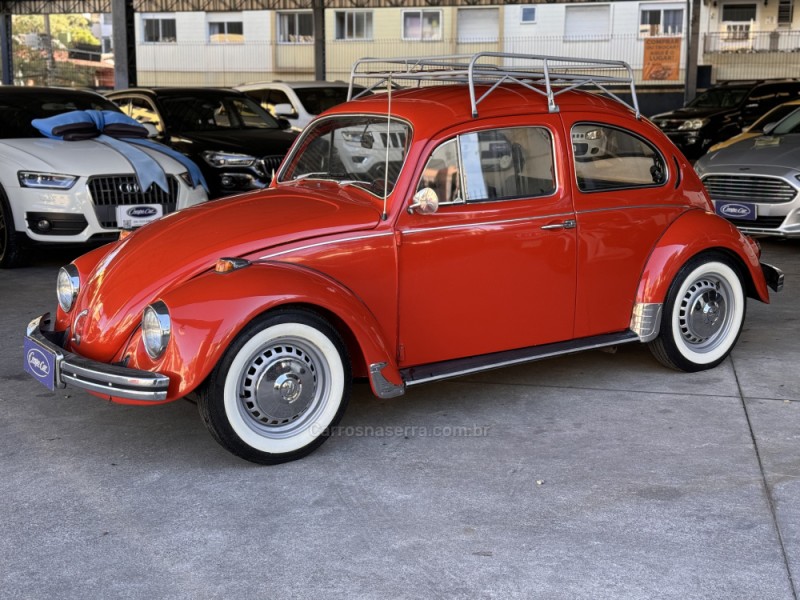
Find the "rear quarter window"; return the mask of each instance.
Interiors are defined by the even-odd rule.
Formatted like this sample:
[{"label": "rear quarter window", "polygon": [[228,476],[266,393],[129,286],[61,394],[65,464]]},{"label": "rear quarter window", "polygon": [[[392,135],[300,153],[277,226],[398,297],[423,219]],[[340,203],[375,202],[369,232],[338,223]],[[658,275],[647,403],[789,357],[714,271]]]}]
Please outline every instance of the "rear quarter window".
[{"label": "rear quarter window", "polygon": [[583,192],[594,192],[660,186],[667,182],[667,172],[666,163],[660,152],[651,144],[641,137],[631,132],[615,127],[594,123],[576,123],[571,130],[574,165],[578,188]]}]

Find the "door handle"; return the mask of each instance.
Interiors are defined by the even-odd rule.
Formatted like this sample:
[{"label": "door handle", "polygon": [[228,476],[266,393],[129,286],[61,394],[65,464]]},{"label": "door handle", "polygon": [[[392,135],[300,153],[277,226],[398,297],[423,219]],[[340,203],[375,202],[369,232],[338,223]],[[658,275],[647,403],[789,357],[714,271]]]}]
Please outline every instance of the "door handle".
[{"label": "door handle", "polygon": [[573,219],[569,219],[571,220],[566,220],[561,223],[557,223],[541,226],[542,231],[543,230],[571,229],[576,228],[577,222]]}]

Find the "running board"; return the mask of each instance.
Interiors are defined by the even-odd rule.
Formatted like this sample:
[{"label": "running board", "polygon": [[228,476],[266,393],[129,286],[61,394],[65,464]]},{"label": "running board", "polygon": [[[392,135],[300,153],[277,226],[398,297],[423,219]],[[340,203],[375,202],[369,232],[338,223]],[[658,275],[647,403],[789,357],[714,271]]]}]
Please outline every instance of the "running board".
[{"label": "running board", "polygon": [[633,332],[629,330],[624,332],[602,335],[526,348],[446,361],[407,368],[399,371],[407,387],[504,367],[521,364],[558,356],[627,343],[639,341],[641,339]]}]

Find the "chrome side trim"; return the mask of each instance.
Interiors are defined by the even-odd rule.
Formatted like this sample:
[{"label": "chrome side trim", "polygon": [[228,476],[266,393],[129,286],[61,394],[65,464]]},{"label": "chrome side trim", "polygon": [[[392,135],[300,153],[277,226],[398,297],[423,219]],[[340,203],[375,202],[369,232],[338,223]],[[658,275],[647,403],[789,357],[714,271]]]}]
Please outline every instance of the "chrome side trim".
[{"label": "chrome side trim", "polygon": [[644,343],[649,342],[656,338],[659,335],[662,309],[663,305],[660,303],[637,303],[634,307],[631,318],[630,329],[639,336],[639,340]]},{"label": "chrome side trim", "polygon": [[317,247],[321,247],[329,244],[355,241],[377,237],[392,236],[394,232],[383,232],[345,238],[339,238],[296,247],[291,249],[284,250],[262,256],[254,260],[267,260],[295,252]]},{"label": "chrome side trim", "polygon": [[405,385],[396,385],[387,380],[382,373],[383,369],[388,365],[385,361],[380,363],[374,363],[370,365],[370,377],[373,389],[374,389],[378,398],[385,399],[401,396],[405,393]]},{"label": "chrome side trim", "polygon": [[638,341],[638,336],[630,330],[612,334],[606,334],[579,339],[507,351],[503,351],[486,355],[471,357],[412,367],[400,371],[407,387],[461,376],[568,354]]},{"label": "chrome side trim", "polygon": [[531,216],[511,219],[492,221],[485,221],[477,223],[461,223],[453,225],[436,226],[428,227],[418,227],[411,229],[399,230],[403,235],[410,234],[446,230],[470,228],[477,228],[485,226],[504,225],[515,223],[528,222],[565,217],[570,217],[575,214],[571,212],[563,212],[539,216]]},{"label": "chrome side trim", "polygon": [[169,377],[158,373],[103,363],[91,360],[65,350],[50,338],[54,336],[52,331],[43,330],[42,326],[51,324],[49,313],[31,321],[27,329],[28,337],[45,347],[55,355],[55,384],[58,389],[67,385],[115,397],[145,401],[161,401],[166,399],[169,383]]}]

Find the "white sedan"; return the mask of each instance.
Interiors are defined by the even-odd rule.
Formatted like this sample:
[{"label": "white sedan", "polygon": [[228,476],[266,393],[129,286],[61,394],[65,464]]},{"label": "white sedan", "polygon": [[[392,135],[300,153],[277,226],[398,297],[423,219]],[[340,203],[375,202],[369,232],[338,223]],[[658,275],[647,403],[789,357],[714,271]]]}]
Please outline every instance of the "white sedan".
[{"label": "white sedan", "polygon": [[24,260],[26,247],[33,243],[86,243],[117,239],[120,229],[139,226],[163,215],[207,200],[207,193],[190,174],[182,156],[181,161],[151,147],[135,147],[156,161],[167,177],[167,190],[153,184],[143,191],[130,157],[116,148],[125,147],[123,142],[108,144],[97,138],[68,141],[48,138],[30,123],[35,119],[42,119],[76,111],[120,111],[115,105],[98,94],[78,90],[26,87],[0,87],[0,246],[0,267],[14,267]]}]

